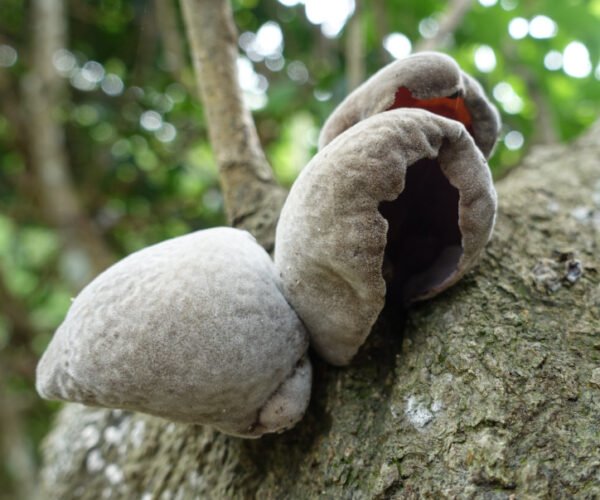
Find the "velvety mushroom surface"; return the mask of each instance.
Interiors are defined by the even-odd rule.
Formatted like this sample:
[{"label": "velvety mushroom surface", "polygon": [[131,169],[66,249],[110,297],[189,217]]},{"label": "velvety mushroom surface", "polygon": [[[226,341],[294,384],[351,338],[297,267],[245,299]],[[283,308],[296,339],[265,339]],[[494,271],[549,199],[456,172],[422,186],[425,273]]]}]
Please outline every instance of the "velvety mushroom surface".
[{"label": "velvety mushroom surface", "polygon": [[462,124],[419,109],[401,109],[378,114],[364,120],[340,135],[314,157],[297,179],[283,208],[276,234],[275,262],[281,273],[286,296],[307,327],[316,350],[329,362],[339,365],[347,364],[365,340],[384,305],[387,296],[399,308],[413,301],[431,297],[452,285],[474,265],[491,234],[495,216],[496,196],[485,159]]},{"label": "velvety mushroom surface", "polygon": [[37,371],[37,389],[42,397],[145,412],[177,421],[211,425],[226,433],[247,437],[257,437],[267,432],[278,432],[290,427],[302,417],[310,398],[311,368],[306,356],[308,337],[302,324],[283,296],[280,278],[270,258],[249,233],[229,228],[217,228],[197,232],[148,247],[125,258],[101,274],[78,295],[39,363]]},{"label": "velvety mushroom surface", "polygon": [[377,113],[400,108],[420,108],[445,117],[461,122],[473,137],[476,143],[486,157],[490,155],[496,142],[500,126],[498,111],[487,99],[480,85],[472,78],[463,72],[453,59],[441,53],[422,52],[394,62],[384,67],[349,95],[334,111],[322,128],[319,141],[320,148],[324,147],[338,135],[360,121]]}]

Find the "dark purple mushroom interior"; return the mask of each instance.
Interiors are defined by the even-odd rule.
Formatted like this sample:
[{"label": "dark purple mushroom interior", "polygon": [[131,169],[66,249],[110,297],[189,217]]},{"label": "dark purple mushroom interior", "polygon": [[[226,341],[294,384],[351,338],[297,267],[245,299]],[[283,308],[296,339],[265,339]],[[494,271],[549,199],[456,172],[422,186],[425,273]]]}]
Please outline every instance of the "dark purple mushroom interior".
[{"label": "dark purple mushroom interior", "polygon": [[389,223],[383,269],[387,290],[386,297],[388,304],[405,305],[439,285],[455,271],[462,254],[461,235],[458,222],[459,212],[459,191],[451,185],[435,159],[421,159],[407,168],[404,190],[395,201],[380,203],[379,210]]}]

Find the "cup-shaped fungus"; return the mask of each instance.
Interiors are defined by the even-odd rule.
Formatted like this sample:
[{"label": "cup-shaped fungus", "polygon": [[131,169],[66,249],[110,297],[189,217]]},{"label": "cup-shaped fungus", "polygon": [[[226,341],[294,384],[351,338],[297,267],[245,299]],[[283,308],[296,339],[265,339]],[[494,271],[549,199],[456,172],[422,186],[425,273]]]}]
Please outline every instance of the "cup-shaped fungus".
[{"label": "cup-shaped fungus", "polygon": [[322,128],[319,140],[319,147],[323,148],[338,135],[360,121],[377,113],[400,108],[420,108],[463,123],[485,156],[489,157],[496,142],[500,126],[499,116],[496,109],[487,99],[480,85],[472,78],[463,72],[453,59],[441,53],[423,52],[396,61],[381,69],[344,99],[330,116]]},{"label": "cup-shaped fungus", "polygon": [[313,158],[295,182],[283,208],[276,232],[275,263],[281,272],[286,296],[308,329],[312,344],[320,355],[333,364],[342,365],[349,363],[370,332],[387,299],[393,306],[402,307],[414,301],[432,297],[455,283],[474,265],[490,237],[495,217],[496,195],[485,159],[462,124],[419,109],[407,109],[377,114],[360,122],[340,135]]},{"label": "cup-shaped fungus", "polygon": [[218,228],[193,233],[157,244],[130,255],[101,274],[78,295],[39,363],[37,370],[37,391],[45,398],[72,401],[90,405],[135,410],[182,422],[210,425],[226,433],[243,437],[258,437],[265,433],[282,431],[294,425],[302,416],[309,402],[312,370],[307,356],[308,336],[302,324],[283,296],[280,278],[270,258],[249,233],[229,228]]}]

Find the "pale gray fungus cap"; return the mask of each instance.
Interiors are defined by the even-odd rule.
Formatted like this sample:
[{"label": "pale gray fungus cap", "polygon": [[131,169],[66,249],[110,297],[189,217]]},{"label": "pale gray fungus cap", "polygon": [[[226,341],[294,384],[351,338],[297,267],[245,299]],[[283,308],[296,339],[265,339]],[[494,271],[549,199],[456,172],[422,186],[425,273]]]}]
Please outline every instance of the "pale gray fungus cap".
[{"label": "pale gray fungus cap", "polygon": [[193,233],[154,245],[128,256],[101,274],[78,295],[39,363],[37,370],[37,389],[41,397],[144,412],[176,421],[213,426],[225,433],[243,437],[258,437],[264,433],[284,431],[301,419],[309,401],[311,385],[311,366],[307,357],[308,337],[304,327],[283,296],[280,278],[269,256],[247,232],[229,228],[216,228]]},{"label": "pale gray fungus cap", "polygon": [[308,329],[312,344],[320,355],[333,364],[348,364],[368,335],[386,300],[394,307],[402,307],[414,301],[432,297],[455,283],[475,264],[491,234],[495,218],[496,195],[487,163],[462,124],[419,109],[401,109],[375,115],[360,122],[340,135],[314,157],[295,182],[283,208],[276,232],[275,263],[281,272],[286,296]]},{"label": "pale gray fungus cap", "polygon": [[421,108],[463,123],[485,156],[490,157],[496,142],[500,128],[500,118],[495,106],[488,101],[479,83],[462,71],[456,62],[450,57],[440,53],[430,52],[422,52],[393,62],[380,70],[345,98],[334,111],[323,126],[319,140],[319,147],[323,148],[338,135],[360,121],[375,114],[397,108]]}]

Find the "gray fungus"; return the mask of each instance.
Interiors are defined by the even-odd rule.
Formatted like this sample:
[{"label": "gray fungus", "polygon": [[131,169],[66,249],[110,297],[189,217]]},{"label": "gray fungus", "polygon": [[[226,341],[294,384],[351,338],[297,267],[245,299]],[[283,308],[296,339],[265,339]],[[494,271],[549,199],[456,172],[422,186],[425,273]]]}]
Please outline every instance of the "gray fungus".
[{"label": "gray fungus", "polygon": [[309,330],[312,344],[320,355],[332,364],[343,365],[348,364],[370,332],[386,301],[397,307],[434,296],[454,284],[475,264],[491,234],[495,219],[496,195],[485,158],[461,123],[420,109],[397,109],[366,118],[338,136],[315,156],[296,180],[282,210],[276,233],[275,262],[282,274],[286,296]]},{"label": "gray fungus", "polygon": [[341,133],[360,121],[377,113],[400,108],[419,108],[461,122],[473,138],[487,159],[493,150],[500,128],[500,120],[496,108],[488,101],[479,83],[462,71],[456,62],[450,57],[440,53],[430,52],[422,52],[393,62],[381,69],[344,99],[327,120],[322,128],[319,139],[320,150]]},{"label": "gray fungus", "polygon": [[131,254],[102,273],[79,293],[38,364],[36,386],[41,397],[144,412],[180,422],[210,425],[229,435],[252,438],[290,428],[302,418],[310,398],[312,371],[307,352],[309,341],[323,358],[336,366],[348,364],[365,340],[385,304],[398,308],[436,295],[456,283],[475,264],[492,233],[497,199],[486,160],[495,144],[500,125],[497,110],[487,101],[479,84],[463,72],[449,56],[433,53],[421,53],[389,64],[347,97],[326,122],[319,138],[319,152],[299,175],[283,208],[276,231],[275,264],[249,233],[231,228],[215,228],[168,240]]},{"label": "gray fungus", "polygon": [[319,137],[319,152],[301,173],[283,207],[276,235],[275,261],[282,274],[286,296],[309,330],[312,344],[319,354],[332,364],[347,365],[364,342],[386,302],[391,308],[402,308],[415,301],[430,298],[451,286],[473,267],[490,237],[495,219],[496,195],[486,160],[492,153],[500,128],[499,114],[475,80],[463,72],[453,59],[441,53],[423,52],[394,62],[380,70],[344,99],[325,122]]},{"label": "gray fungus", "polygon": [[227,228],[216,228],[193,233],[148,247],[123,259],[98,276],[75,298],[64,321],[55,334],[37,367],[37,391],[45,398],[72,401],[91,405],[135,410],[182,422],[210,425],[228,434],[245,437],[258,437],[265,433],[284,431],[301,419],[310,398],[311,366],[307,357],[308,337],[302,324],[283,296],[279,276],[269,256],[248,232]]}]

